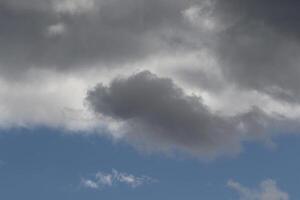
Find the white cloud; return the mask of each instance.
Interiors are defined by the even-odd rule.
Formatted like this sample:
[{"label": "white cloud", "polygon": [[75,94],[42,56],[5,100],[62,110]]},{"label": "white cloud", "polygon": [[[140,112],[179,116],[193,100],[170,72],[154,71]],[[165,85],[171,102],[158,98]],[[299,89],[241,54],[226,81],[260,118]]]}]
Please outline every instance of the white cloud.
[{"label": "white cloud", "polygon": [[61,23],[56,23],[58,24],[54,24],[47,27],[47,36],[52,37],[62,35],[66,33],[67,29],[65,24]]},{"label": "white cloud", "polygon": [[72,14],[70,15],[87,13],[93,12],[96,8],[96,4],[94,0],[56,0],[58,1],[54,1],[54,6],[53,4],[54,9],[57,13],[66,14]]},{"label": "white cloud", "polygon": [[84,180],[83,178],[82,183],[82,185],[87,188],[96,189],[98,189],[98,184],[95,182],[91,180]]},{"label": "white cloud", "polygon": [[200,5],[195,5],[188,8],[183,11],[182,12],[184,18],[190,23],[196,27],[202,30],[207,31],[215,31],[221,27],[219,23],[217,21],[212,15],[214,5],[213,1],[209,0],[205,0],[207,1],[203,1]]},{"label": "white cloud", "polygon": [[0,79],[1,86],[0,87],[0,128],[21,127],[29,127],[41,124],[54,128],[61,127],[72,130],[90,130],[95,128],[101,126],[99,120],[96,120],[90,112],[84,107],[83,103],[86,91],[89,86],[89,82],[82,78],[74,76],[69,76],[67,75],[63,77],[59,74],[47,72],[34,72],[37,78],[13,83],[2,79]]},{"label": "white cloud", "polygon": [[114,180],[113,174],[107,174],[100,172],[99,171],[96,175],[96,177],[97,183],[102,185],[103,186],[112,186],[113,184],[113,178]]},{"label": "white cloud", "polygon": [[92,179],[82,179],[81,183],[83,187],[93,189],[100,189],[115,186],[119,184],[123,184],[128,186],[132,188],[135,188],[142,185],[151,183],[156,182],[156,180],[150,177],[146,176],[137,176],[130,174],[122,172],[118,172],[117,170],[113,169],[111,173],[107,173],[101,172],[96,173]]},{"label": "white cloud", "polygon": [[275,181],[271,179],[267,179],[269,180],[265,180],[260,183],[259,188],[253,189],[244,186],[239,183],[232,180],[229,180],[227,184],[228,186],[239,194],[239,199],[242,200],[287,200],[289,199],[289,195],[285,192],[278,188],[276,181]]}]

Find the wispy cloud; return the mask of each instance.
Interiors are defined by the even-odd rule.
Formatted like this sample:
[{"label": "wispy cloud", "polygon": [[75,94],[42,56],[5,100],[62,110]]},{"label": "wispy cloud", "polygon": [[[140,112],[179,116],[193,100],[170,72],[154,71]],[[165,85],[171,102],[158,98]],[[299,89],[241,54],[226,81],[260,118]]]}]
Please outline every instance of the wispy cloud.
[{"label": "wispy cloud", "polygon": [[239,200],[287,200],[289,199],[289,195],[285,192],[278,188],[276,181],[275,181],[271,179],[266,179],[268,180],[265,180],[260,183],[258,188],[253,189],[246,187],[235,181],[231,180],[228,181],[227,186],[229,187],[235,191],[239,194]]},{"label": "wispy cloud", "polygon": [[148,176],[143,175],[141,176],[137,176],[123,172],[120,172],[114,169],[111,169],[113,170],[109,173],[102,172],[98,172],[91,178],[90,179],[84,178],[81,180],[81,185],[86,188],[93,189],[99,189],[111,187],[121,184],[134,188],[147,184],[157,182],[157,180]]}]

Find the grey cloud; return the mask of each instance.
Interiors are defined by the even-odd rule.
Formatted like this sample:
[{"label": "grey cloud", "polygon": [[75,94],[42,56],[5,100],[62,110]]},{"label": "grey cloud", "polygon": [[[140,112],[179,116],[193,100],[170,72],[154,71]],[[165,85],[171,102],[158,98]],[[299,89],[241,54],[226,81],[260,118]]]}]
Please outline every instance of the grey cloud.
[{"label": "grey cloud", "polygon": [[[156,146],[163,149],[181,148],[185,151],[200,154],[230,151],[239,151],[240,141],[248,137],[261,138],[268,137],[269,129],[280,131],[284,124],[294,124],[285,118],[274,114],[270,116],[256,108],[234,117],[223,117],[211,111],[203,102],[200,97],[185,94],[185,89],[197,89],[202,91],[220,93],[232,86],[241,91],[256,91],[260,94],[267,94],[278,100],[296,103],[300,103],[299,77],[300,73],[299,62],[300,56],[298,7],[300,3],[294,0],[281,1],[277,0],[212,0],[213,4],[200,5],[207,0],[92,0],[94,8],[84,6],[76,0],[78,8],[72,4],[70,8],[56,6],[54,4],[72,0],[1,0],[0,5],[0,79],[17,80],[15,76],[21,76],[32,70],[51,70],[64,75],[82,70],[89,70],[91,65],[110,68],[114,66],[121,67],[135,65],[140,61],[147,62],[147,58],[167,54],[175,60],[191,52],[195,53],[204,48],[216,62],[220,72],[216,75],[200,69],[206,62],[200,63],[205,56],[198,59],[187,67],[174,65],[170,73],[174,80],[159,77],[149,72],[142,72],[128,78],[115,79],[110,85],[106,86],[100,84],[88,92],[87,102],[96,113],[102,114],[125,123],[124,127],[128,140],[138,143],[143,140],[145,145]],[[177,81],[189,86],[181,89],[176,85]],[[165,71],[158,69],[152,69],[159,75]],[[100,81],[107,74],[99,76]],[[204,31],[206,25],[209,30]]]},{"label": "grey cloud", "polygon": [[254,109],[244,114],[233,117],[222,117],[211,112],[202,102],[201,98],[194,96],[187,95],[168,78],[160,78],[148,71],[144,71],[127,78],[121,78],[115,79],[108,87],[100,84],[88,92],[87,101],[91,109],[96,113],[111,117],[125,123],[124,127],[127,139],[132,142],[142,146],[158,150],[173,150],[179,149],[197,155],[209,155],[229,153],[237,153],[240,149],[240,142],[246,138],[264,138],[271,126],[275,124],[276,118],[269,117],[264,113],[258,109]]},{"label": "grey cloud", "polygon": [[228,80],[236,81],[239,87],[256,90],[266,93],[278,99],[295,102],[299,102],[299,78],[300,73],[299,62],[300,49],[299,36],[299,15],[297,9],[300,5],[298,1],[289,0],[284,2],[275,0],[275,1],[266,0],[260,1],[241,0],[243,1],[230,0],[228,1],[218,1],[215,12],[216,15],[223,18],[223,22],[231,25],[225,30],[218,35],[216,52],[220,59],[223,71]]},{"label": "grey cloud", "polygon": [[[174,32],[184,30],[185,25],[182,20],[181,11],[188,6],[187,2],[178,0],[170,2],[166,0],[142,1],[138,0],[121,0],[105,1],[95,0],[96,12],[91,12],[84,15],[69,15],[65,13],[57,13],[53,7],[53,2],[61,2],[46,0],[41,1],[28,0],[20,2],[18,1],[2,1],[0,4],[0,23],[1,27],[0,36],[0,67],[2,73],[11,74],[19,74],[33,67],[60,70],[79,68],[95,63],[101,64],[109,67],[112,63],[123,66],[127,62],[134,62],[159,52],[166,51],[170,48],[167,43],[175,43],[179,41],[168,36],[167,32],[173,30]],[[46,30],[56,24],[65,24],[66,34],[56,37],[47,37]]]},{"label": "grey cloud", "polygon": [[298,11],[300,5],[299,1],[295,0],[288,0],[284,1],[276,0],[234,0],[224,1],[218,0],[216,8],[217,12],[224,17],[234,18],[238,18],[243,23],[261,22],[277,30],[273,31],[287,33],[299,37],[299,21],[300,17]]},{"label": "grey cloud", "polygon": [[194,67],[194,69],[184,69],[178,70],[177,75],[178,73],[179,78],[185,82],[193,87],[200,88],[210,91],[222,92],[221,91],[226,87],[226,83],[222,78],[224,77],[220,77],[214,74],[197,69],[197,67]]},{"label": "grey cloud", "polygon": [[[100,67],[122,66],[133,63],[163,52],[174,53],[178,50],[191,51],[197,51],[202,48],[208,48],[219,60],[221,69],[228,82],[233,82],[243,89],[256,90],[271,95],[277,99],[298,102],[300,98],[299,83],[298,78],[300,74],[298,65],[300,52],[299,35],[299,16],[298,12],[299,2],[294,0],[281,1],[263,0],[230,0],[226,1],[216,0],[211,0],[212,4],[201,7],[208,0],[175,0],[171,2],[167,0],[114,0],[110,1],[92,0],[96,11],[73,15],[67,12],[57,11],[55,4],[69,1],[43,0],[39,1],[33,0],[15,1],[2,0],[0,4],[0,68],[2,76],[19,75],[32,68],[70,71],[79,70],[87,70],[88,66],[95,64]],[[224,26],[220,29],[212,30],[205,34],[184,20],[183,12],[194,6],[202,9],[195,9],[192,18],[199,21],[206,17],[210,17],[218,22],[216,26]],[[197,85],[201,84],[209,90],[220,89],[224,82],[215,81],[202,72],[195,78],[186,78],[198,70],[196,65],[193,70],[184,70],[180,72],[187,82],[193,82]],[[48,29],[58,24],[64,24],[64,34],[46,34]],[[77,0],[73,2],[82,2]]]}]

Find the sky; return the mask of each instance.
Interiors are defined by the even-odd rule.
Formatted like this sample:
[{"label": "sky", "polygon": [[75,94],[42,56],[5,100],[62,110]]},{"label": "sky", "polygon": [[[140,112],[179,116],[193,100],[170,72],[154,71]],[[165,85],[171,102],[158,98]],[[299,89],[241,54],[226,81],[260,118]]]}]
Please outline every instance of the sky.
[{"label": "sky", "polygon": [[299,150],[300,88],[300,30],[299,1],[292,0],[67,0],[0,0],[0,197],[7,200],[28,199],[132,199],[283,200],[296,199],[300,197],[297,187],[299,183],[298,171],[300,163],[296,157]]}]

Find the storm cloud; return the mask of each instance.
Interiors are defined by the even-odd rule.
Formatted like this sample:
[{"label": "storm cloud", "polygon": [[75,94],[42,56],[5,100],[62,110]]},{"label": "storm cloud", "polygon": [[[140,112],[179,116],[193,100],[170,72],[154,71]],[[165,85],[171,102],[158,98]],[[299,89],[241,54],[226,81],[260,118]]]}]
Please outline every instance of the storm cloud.
[{"label": "storm cloud", "polygon": [[299,2],[294,0],[281,1],[275,0],[108,0],[0,0],[0,126],[5,127],[42,125],[84,130],[88,132],[95,129],[126,140],[135,145],[158,150],[179,149],[196,155],[221,154],[239,152],[243,141],[254,139],[270,141],[272,136],[284,132],[297,132],[300,115],[300,73],[299,60],[300,56]]},{"label": "storm cloud", "polygon": [[172,4],[165,0],[146,1],[128,0],[123,1],[115,0],[111,1],[93,0],[84,1],[80,0],[71,1],[67,0],[59,1],[51,0],[33,1],[27,0],[22,2],[14,1],[0,1],[0,23],[1,27],[0,36],[0,64],[2,73],[7,73],[7,76],[23,73],[32,68],[70,71],[81,70],[82,66],[88,66],[97,63],[98,67],[106,67],[114,65],[121,67],[126,63],[135,62],[151,55],[155,53],[167,51],[170,47],[167,43],[176,43],[176,39],[167,36],[168,32],[184,31],[184,25],[181,18],[181,11],[187,7],[186,2],[177,0],[172,2]]},{"label": "storm cloud", "polygon": [[283,1],[268,1],[270,0],[259,1],[241,0],[243,1],[230,0],[225,2],[219,1],[216,7],[216,13],[224,19],[224,23],[230,24],[226,30],[220,34],[216,52],[220,57],[224,74],[228,79],[236,81],[239,86],[263,92],[285,101],[299,101],[299,59],[300,50],[299,39],[299,15],[297,11],[300,6],[299,2],[293,0]]},{"label": "storm cloud", "polygon": [[98,114],[102,114],[124,123],[121,129],[125,129],[126,135],[130,141],[143,143],[153,149],[168,150],[173,150],[178,148],[193,154],[198,155],[216,154],[216,152],[222,154],[230,152],[235,153],[240,150],[240,142],[244,139],[253,137],[258,137],[268,133],[272,123],[281,118],[280,117],[272,119],[259,110],[254,108],[248,112],[234,117],[223,117],[214,113],[202,102],[201,98],[194,95],[188,95],[170,79],[166,78],[161,78],[147,71],[143,71],[126,78],[118,78],[111,82],[109,86],[105,86],[100,84],[88,92],[87,101],[91,109]]}]

